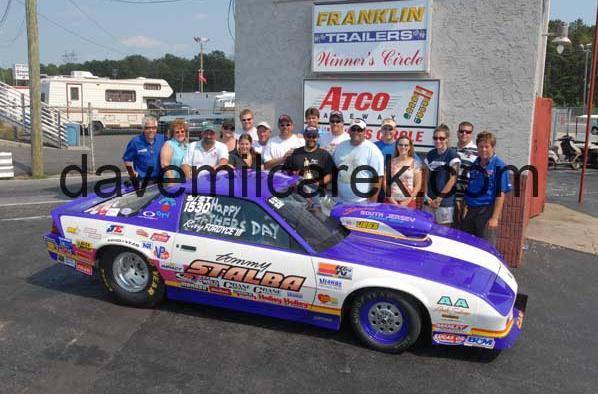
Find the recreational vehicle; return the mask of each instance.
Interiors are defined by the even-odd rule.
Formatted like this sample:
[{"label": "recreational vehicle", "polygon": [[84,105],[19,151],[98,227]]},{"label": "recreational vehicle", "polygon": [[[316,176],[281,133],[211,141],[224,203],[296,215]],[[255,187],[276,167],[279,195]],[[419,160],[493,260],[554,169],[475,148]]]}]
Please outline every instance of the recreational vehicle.
[{"label": "recreational vehicle", "polygon": [[165,80],[140,77],[133,79],[112,79],[98,77],[87,71],[72,71],[70,76],[49,76],[41,80],[41,99],[51,107],[57,108],[65,113],[70,121],[77,122],[85,125],[89,124],[88,109],[88,103],[91,103],[94,130],[99,131],[105,128],[141,128],[142,120],[148,109],[148,105],[171,96],[174,91]]}]

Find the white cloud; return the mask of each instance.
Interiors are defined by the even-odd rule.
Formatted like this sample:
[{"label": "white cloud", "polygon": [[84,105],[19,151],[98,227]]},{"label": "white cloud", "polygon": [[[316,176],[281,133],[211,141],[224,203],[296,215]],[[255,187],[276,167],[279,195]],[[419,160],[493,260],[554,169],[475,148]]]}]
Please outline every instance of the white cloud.
[{"label": "white cloud", "polygon": [[155,48],[160,47],[164,45],[161,41],[142,35],[136,35],[121,39],[120,42],[124,45],[129,47],[142,48]]},{"label": "white cloud", "polygon": [[202,20],[208,17],[208,15],[209,14],[200,12],[201,13],[196,13],[193,15],[193,19],[196,20]]}]

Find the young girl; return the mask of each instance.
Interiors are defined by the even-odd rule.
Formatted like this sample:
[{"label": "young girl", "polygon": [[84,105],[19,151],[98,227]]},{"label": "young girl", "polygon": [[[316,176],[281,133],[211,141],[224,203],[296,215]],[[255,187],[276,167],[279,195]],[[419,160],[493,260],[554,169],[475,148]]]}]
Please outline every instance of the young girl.
[{"label": "young girl", "polygon": [[402,136],[396,141],[394,155],[391,161],[391,175],[393,177],[404,168],[406,168],[399,177],[400,185],[395,182],[391,183],[390,197],[386,198],[386,202],[411,208],[416,208],[416,199],[417,195],[421,189],[422,181],[422,175],[420,163],[414,157],[414,150],[413,143],[410,138],[406,136]]}]

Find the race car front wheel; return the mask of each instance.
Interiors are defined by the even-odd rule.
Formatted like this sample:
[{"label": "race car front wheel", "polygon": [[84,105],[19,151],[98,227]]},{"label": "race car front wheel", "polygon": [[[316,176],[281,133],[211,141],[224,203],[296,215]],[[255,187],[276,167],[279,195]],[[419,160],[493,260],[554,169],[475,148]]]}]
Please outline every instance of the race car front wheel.
[{"label": "race car front wheel", "polygon": [[111,248],[101,255],[100,264],[100,274],[105,288],[110,293],[121,303],[128,305],[140,307],[151,307],[156,305],[164,298],[165,288],[164,282],[156,268],[149,264],[146,258],[136,251],[129,249],[116,247],[118,248]]},{"label": "race car front wheel", "polygon": [[355,333],[368,347],[381,351],[391,353],[399,353],[407,349],[415,343],[419,336],[422,324],[417,308],[407,296],[395,291],[384,289],[372,289],[357,295],[353,301],[350,311],[350,319]]}]

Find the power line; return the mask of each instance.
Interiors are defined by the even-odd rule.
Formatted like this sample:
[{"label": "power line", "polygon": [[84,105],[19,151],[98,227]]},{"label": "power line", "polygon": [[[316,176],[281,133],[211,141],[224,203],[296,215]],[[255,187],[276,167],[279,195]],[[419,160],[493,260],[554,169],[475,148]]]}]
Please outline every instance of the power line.
[{"label": "power line", "polygon": [[231,10],[234,18],[234,13],[235,5],[234,0],[229,0],[228,8],[227,23],[228,32],[234,43],[235,39],[235,38],[232,32],[230,21],[231,19]]},{"label": "power line", "polygon": [[7,18],[10,8],[11,8],[12,0],[9,0],[5,9],[1,17],[0,18],[0,27],[4,24]]},{"label": "power line", "polygon": [[120,40],[109,31],[106,29],[92,17],[82,9],[78,6],[76,2],[72,0],[68,0],[77,10],[91,21],[95,25],[101,30],[113,39],[120,43]]},{"label": "power line", "polygon": [[13,38],[2,42],[0,45],[0,47],[2,47],[6,48],[11,46],[19,39],[22,34],[24,30],[25,24],[25,18],[23,18],[16,34]]},{"label": "power line", "polygon": [[[38,12],[37,14],[42,18],[59,28],[75,36],[84,41],[102,48],[113,51],[125,56],[129,55],[129,54],[115,48],[110,47],[99,43],[83,36],[59,23],[54,21],[45,15]],[[22,3],[23,3],[23,0],[17,0]]]},{"label": "power line", "polygon": [[109,0],[109,1],[122,3],[135,4],[151,4],[172,3],[185,1],[189,1],[187,0],[143,0],[139,1],[129,0]]}]

